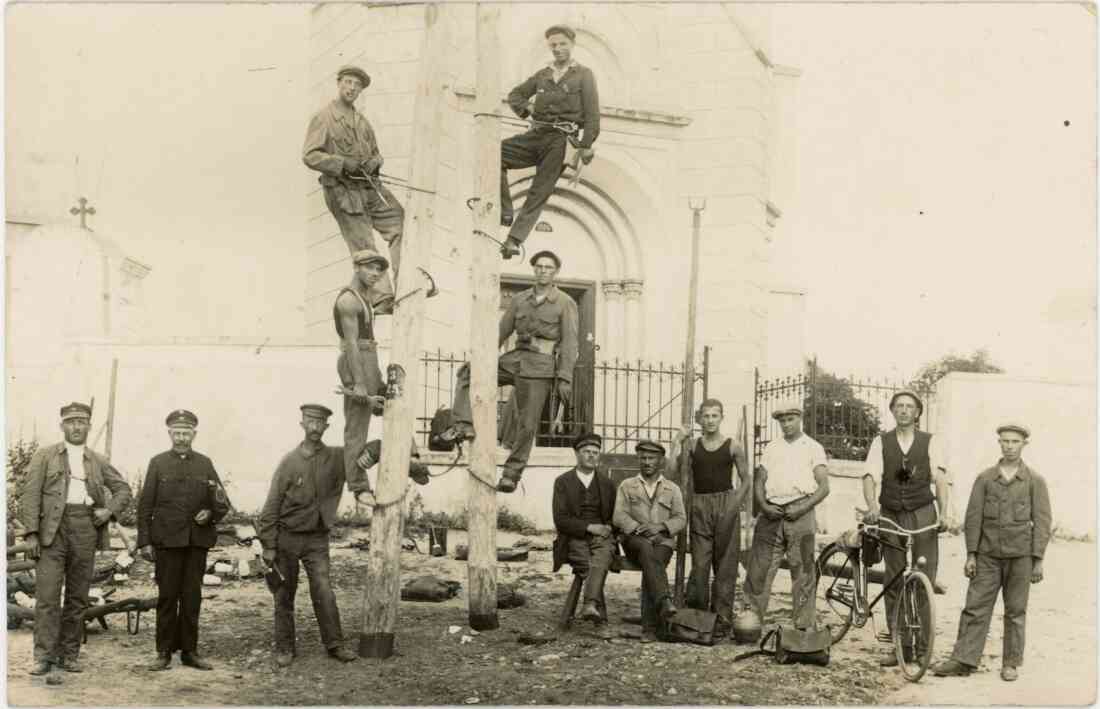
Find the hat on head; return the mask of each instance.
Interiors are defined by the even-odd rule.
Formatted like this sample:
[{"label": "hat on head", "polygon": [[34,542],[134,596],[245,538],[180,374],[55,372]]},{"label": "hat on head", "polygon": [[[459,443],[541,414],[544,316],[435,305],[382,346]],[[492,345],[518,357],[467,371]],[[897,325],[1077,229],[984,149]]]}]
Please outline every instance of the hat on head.
[{"label": "hat on head", "polygon": [[353,253],[352,258],[354,264],[357,265],[365,263],[379,262],[385,271],[389,266],[389,261],[378,252],[372,249],[362,249]]},{"label": "hat on head", "polygon": [[595,446],[602,449],[602,437],[598,434],[594,432],[583,432],[574,439],[573,447],[576,451],[587,446]]},{"label": "hat on head", "polygon": [[651,452],[656,453],[662,456],[666,454],[666,450],[664,446],[657,442],[647,439],[645,439],[638,442],[635,447],[636,453],[647,452]]},{"label": "hat on head", "polygon": [[923,403],[920,397],[915,392],[910,389],[901,389],[891,397],[888,409],[892,409],[897,399],[902,396],[909,396],[916,402],[918,410],[918,416],[923,414]]},{"label": "hat on head", "polygon": [[795,414],[800,416],[804,415],[800,400],[786,400],[779,403],[771,414],[772,418],[777,420],[781,417],[786,415]]},{"label": "hat on head", "polygon": [[557,268],[561,269],[561,259],[553,252],[549,250],[541,250],[533,255],[529,262],[533,267],[539,259],[543,257],[551,258],[555,263]]},{"label": "hat on head", "polygon": [[187,410],[180,409],[172,412],[166,417],[166,426],[170,428],[176,427],[187,428],[193,428],[197,427],[198,420],[195,414]]},{"label": "hat on head", "polygon": [[73,402],[61,407],[60,414],[62,421],[78,418],[90,419],[92,412],[91,407],[85,404],[77,402]]},{"label": "hat on head", "polygon": [[575,31],[571,28],[565,25],[558,24],[550,27],[545,31],[544,36],[547,39],[554,34],[562,34],[569,38],[571,41],[575,41]]},{"label": "hat on head", "polygon": [[1006,431],[1016,432],[1022,435],[1026,439],[1030,437],[1030,432],[1028,428],[1021,424],[1009,422],[1010,423],[1004,423],[996,428],[996,432],[998,435]]},{"label": "hat on head", "polygon": [[304,404],[300,406],[303,415],[326,419],[333,414],[332,410],[320,404]]},{"label": "hat on head", "polygon": [[360,67],[353,65],[345,65],[338,70],[337,77],[338,80],[345,75],[351,75],[357,77],[362,81],[364,89],[370,85],[371,79],[369,75]]}]

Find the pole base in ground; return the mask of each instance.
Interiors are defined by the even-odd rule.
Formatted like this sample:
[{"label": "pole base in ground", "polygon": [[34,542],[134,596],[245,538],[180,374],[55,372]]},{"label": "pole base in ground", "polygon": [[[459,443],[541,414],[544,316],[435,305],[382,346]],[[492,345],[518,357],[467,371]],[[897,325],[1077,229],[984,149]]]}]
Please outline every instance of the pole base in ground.
[{"label": "pole base in ground", "polygon": [[498,614],[494,612],[489,614],[475,614],[471,613],[469,616],[469,624],[472,629],[479,631],[495,630],[499,628]]},{"label": "pole base in ground", "polygon": [[383,659],[391,657],[394,653],[395,637],[394,633],[360,633],[358,653],[360,657],[380,658]]}]

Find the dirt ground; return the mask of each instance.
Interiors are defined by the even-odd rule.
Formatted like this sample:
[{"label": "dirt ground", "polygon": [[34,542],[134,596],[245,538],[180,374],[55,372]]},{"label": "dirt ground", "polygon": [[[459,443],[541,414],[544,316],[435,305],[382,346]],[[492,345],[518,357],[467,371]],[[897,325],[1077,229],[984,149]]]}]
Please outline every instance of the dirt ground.
[{"label": "dirt ground", "polygon": [[[623,615],[637,613],[639,573],[611,574],[606,591],[611,622],[603,634],[579,620],[569,632],[558,633],[555,622],[571,579],[568,567],[552,575],[549,551],[531,553],[528,562],[500,563],[498,581],[515,585],[529,599],[526,607],[499,611],[500,629],[472,636],[467,621],[465,592],[445,603],[400,603],[396,656],[384,661],[363,659],[346,665],[324,656],[303,577],[297,602],[298,658],[288,670],[275,670],[272,660],[272,599],[260,579],[205,588],[199,649],[217,666],[213,672],[199,672],[175,663],[169,672],[150,673],[143,668],[154,656],[154,613],[145,614],[138,635],[127,635],[124,616],[113,616],[109,632],[91,629],[82,657],[88,672],[63,675],[62,686],[47,686],[43,678],[29,676],[33,632],[23,629],[8,632],[8,702],[14,705],[104,705],[127,706],[211,705],[500,704],[964,704],[1089,703],[1095,698],[1095,545],[1054,542],[1047,563],[1048,580],[1032,593],[1028,662],[1014,686],[999,681],[1000,616],[996,616],[983,672],[967,680],[927,677],[918,685],[907,684],[896,671],[880,670],[876,662],[884,646],[876,642],[872,625],[851,633],[834,648],[830,667],[777,666],[762,656],[732,664],[732,657],[751,648],[727,642],[711,648],[657,643],[646,645],[618,635],[638,629],[620,621]],[[333,541],[334,579],[349,647],[354,648],[361,614],[361,589],[366,571],[366,553],[347,547],[365,531]],[[937,657],[949,654],[964,589],[959,538],[945,539],[944,572],[949,594],[938,597]],[[465,563],[406,551],[402,557],[403,577],[426,574],[466,583]],[[115,594],[116,598],[156,595],[141,566],[132,570],[133,580]],[[777,600],[768,620],[786,619],[790,598],[785,573],[776,578]],[[451,531],[449,549],[466,541],[464,533]],[[549,641],[535,646],[519,643],[521,635]],[[503,547],[520,536],[501,532],[497,541]],[[553,537],[544,534],[534,539],[548,546]]]}]

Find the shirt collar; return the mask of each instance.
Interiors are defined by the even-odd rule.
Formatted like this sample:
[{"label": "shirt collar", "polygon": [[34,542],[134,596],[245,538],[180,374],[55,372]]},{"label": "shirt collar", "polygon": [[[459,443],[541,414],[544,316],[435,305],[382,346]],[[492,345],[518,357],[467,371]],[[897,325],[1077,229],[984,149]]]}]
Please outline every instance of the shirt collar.
[{"label": "shirt collar", "polygon": [[595,469],[590,472],[583,472],[578,466],[575,470],[576,475],[584,480],[591,480],[595,474]]},{"label": "shirt collar", "polygon": [[[659,474],[655,480],[653,484],[653,488],[659,487],[664,480],[663,474]],[[648,489],[649,485],[645,480],[640,473],[636,477],[639,482]]]},{"label": "shirt collar", "polygon": [[65,441],[64,444],[67,454],[71,457],[75,453],[78,457],[83,458],[86,452],[86,444],[78,445],[74,445]]},{"label": "shirt collar", "polygon": [[554,60],[550,60],[547,65],[550,70],[556,73],[560,71],[560,74],[563,75],[572,69],[577,67],[578,64],[575,58],[570,58],[569,62],[565,66],[565,67],[559,70]]},{"label": "shirt collar", "polygon": [[998,478],[1008,483],[1018,479],[1027,481],[1030,477],[1030,471],[1023,459],[1020,459],[1018,467],[1015,474],[1011,479],[1005,480],[1004,476],[1001,472],[1001,466],[1003,462],[1003,458],[998,460],[997,464],[994,467]]},{"label": "shirt collar", "polygon": [[304,440],[299,444],[298,451],[303,458],[310,459],[316,454],[322,451],[325,447],[325,446],[322,442],[315,447],[306,440]]},{"label": "shirt collar", "polygon": [[[556,285],[551,284],[544,300],[550,302],[556,302],[559,291]],[[528,292],[528,298],[534,302],[537,297],[534,288],[531,288]]]},{"label": "shirt collar", "polygon": [[353,106],[350,110],[345,107],[339,99],[334,99],[330,105],[330,110],[337,119],[342,120],[353,121],[357,111]]}]

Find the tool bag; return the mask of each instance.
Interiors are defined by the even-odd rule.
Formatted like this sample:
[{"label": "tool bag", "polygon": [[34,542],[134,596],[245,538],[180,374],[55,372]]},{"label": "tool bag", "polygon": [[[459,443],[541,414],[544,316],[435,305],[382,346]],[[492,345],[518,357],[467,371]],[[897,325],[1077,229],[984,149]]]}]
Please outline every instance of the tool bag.
[{"label": "tool bag", "polygon": [[[735,656],[732,661],[737,661],[758,655],[770,655],[774,657],[777,664],[807,664],[827,666],[829,662],[832,639],[828,626],[804,630],[798,629],[791,626],[777,625],[762,636],[760,649]],[[775,639],[773,649],[766,647],[774,635]]]},{"label": "tool bag", "polygon": [[696,609],[686,608],[678,610],[676,614],[667,621],[667,639],[672,642],[682,642],[708,646],[714,645],[714,631],[717,619],[717,613]]}]

